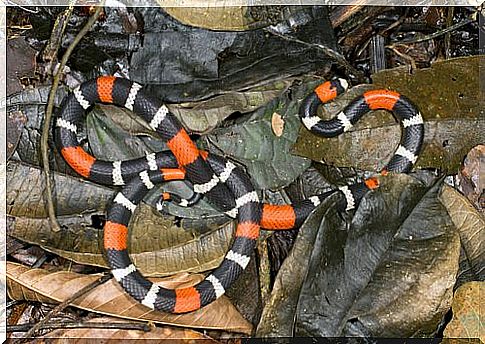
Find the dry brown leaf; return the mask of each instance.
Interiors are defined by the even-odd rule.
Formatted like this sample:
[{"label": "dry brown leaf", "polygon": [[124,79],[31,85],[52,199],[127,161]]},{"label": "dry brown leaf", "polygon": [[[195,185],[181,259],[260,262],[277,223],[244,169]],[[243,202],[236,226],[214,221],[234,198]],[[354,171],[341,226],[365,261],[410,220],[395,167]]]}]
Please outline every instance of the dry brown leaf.
[{"label": "dry brown leaf", "polygon": [[483,191],[485,188],[485,174],[481,173],[484,169],[483,165],[485,164],[485,145],[481,144],[472,148],[463,161],[463,166],[460,170],[457,176],[462,191],[465,195],[475,206],[485,212],[485,195],[483,195]]},{"label": "dry brown leaf", "polygon": [[182,23],[186,25],[212,30],[233,31],[242,31],[255,29],[264,27],[274,24],[274,20],[283,20],[285,12],[281,9],[277,12],[277,6],[257,6],[258,14],[251,14],[256,11],[251,9],[249,6],[241,6],[227,5],[220,7],[220,0],[204,1],[202,6],[196,1],[189,7],[184,6],[180,7],[173,4],[179,4],[179,1],[169,2],[165,0],[157,0],[161,7],[171,16]]},{"label": "dry brown leaf", "polygon": [[[85,343],[87,338],[90,340],[108,340],[111,342],[124,342],[128,340],[147,340],[170,341],[170,343],[186,343],[190,340],[203,344],[216,344],[218,342],[198,332],[188,329],[183,329],[171,327],[153,327],[150,331],[146,332],[139,330],[107,329],[91,328],[67,329],[60,329],[52,331],[41,338],[45,339],[49,338],[49,343],[62,343],[64,339],[69,339],[69,344],[78,344]],[[108,317],[102,317],[87,321],[86,323],[104,323],[109,324],[124,323],[126,322],[119,319]]]},{"label": "dry brown leaf", "polygon": [[282,136],[284,128],[284,125],[285,123],[280,114],[276,113],[273,113],[271,122],[272,124],[272,129],[275,135],[278,137]]},{"label": "dry brown leaf", "polygon": [[[185,314],[174,315],[151,310],[132,299],[114,280],[110,280],[91,291],[73,302],[72,305],[82,309],[102,314],[134,320],[150,321],[161,324],[210,329],[222,329],[229,332],[236,332],[250,334],[252,330],[252,326],[236,309],[227,297],[223,296],[207,306],[197,311]],[[101,275],[86,275],[63,271],[51,273],[43,269],[32,269],[17,263],[7,262],[7,293],[12,300],[29,300],[60,303],[87,285],[98,279]],[[150,278],[151,281],[168,288],[193,285],[203,279],[203,275],[199,274],[192,275],[184,273],[168,278]]]},{"label": "dry brown leaf", "polygon": [[485,257],[485,252],[482,244],[485,231],[485,220],[481,214],[477,211],[466,197],[450,186],[444,185],[439,197],[440,201],[446,208],[459,233],[460,237],[461,245],[465,253],[460,259],[467,259],[474,278],[482,279],[485,274],[483,270],[483,260]]},{"label": "dry brown leaf", "polygon": [[447,326],[444,332],[444,337],[451,338],[479,338],[482,342],[485,342],[485,334],[484,327],[485,321],[484,317],[485,313],[485,300],[483,296],[485,292],[485,282],[478,282],[476,281],[467,283],[458,288],[455,294],[452,305],[453,317],[452,321]]}]

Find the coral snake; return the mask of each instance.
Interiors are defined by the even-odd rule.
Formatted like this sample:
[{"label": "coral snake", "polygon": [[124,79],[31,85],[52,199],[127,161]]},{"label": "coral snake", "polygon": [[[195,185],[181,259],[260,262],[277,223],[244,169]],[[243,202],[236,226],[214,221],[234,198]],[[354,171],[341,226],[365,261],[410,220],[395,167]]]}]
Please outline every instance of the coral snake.
[{"label": "coral snake", "polygon": [[[311,197],[294,205],[277,205],[261,204],[257,193],[244,170],[223,157],[199,150],[174,116],[163,103],[145,93],[141,85],[126,79],[109,76],[103,76],[82,84],[64,98],[56,123],[55,137],[57,146],[67,163],[82,176],[97,183],[122,187],[109,206],[104,227],[104,245],[106,257],[115,278],[133,298],[150,308],[165,312],[182,313],[196,310],[210,303],[222,295],[245,269],[259,234],[260,227],[272,230],[297,228],[314,209],[333,191]],[[196,286],[174,289],[166,289],[145,279],[131,262],[127,249],[128,223],[137,206],[150,189],[164,181],[185,178],[192,182],[195,195],[204,195],[210,203],[238,221],[234,240],[221,265]],[[347,131],[366,113],[372,110],[383,109],[391,111],[400,122],[402,129],[400,144],[384,171],[409,172],[416,160],[422,146],[424,127],[422,116],[410,100],[396,92],[384,90],[370,91],[355,99],[333,119],[325,121],[316,115],[318,105],[330,101],[346,90],[347,82],[341,79],[324,82],[304,99],[300,108],[300,116],[304,125],[314,133],[328,137],[333,137]],[[171,152],[152,153],[140,158],[128,161],[104,161],[96,159],[79,146],[77,132],[88,109],[96,103],[107,103],[125,107],[143,118],[165,141]],[[339,206],[343,212],[355,208],[368,190],[378,187],[375,177],[362,182],[339,188],[342,195]],[[180,205],[188,205],[190,200],[180,200]]]}]

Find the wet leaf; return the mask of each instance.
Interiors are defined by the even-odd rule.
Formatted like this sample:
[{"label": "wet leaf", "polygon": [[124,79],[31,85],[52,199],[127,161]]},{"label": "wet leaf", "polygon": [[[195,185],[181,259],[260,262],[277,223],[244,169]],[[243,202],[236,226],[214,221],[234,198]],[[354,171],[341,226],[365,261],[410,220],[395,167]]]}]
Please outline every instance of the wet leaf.
[{"label": "wet leaf", "polygon": [[[132,53],[130,61],[130,76],[139,83],[148,85],[148,89],[153,95],[170,103],[177,103],[207,99],[218,94],[234,91],[240,91],[251,87],[305,73],[329,65],[328,57],[318,49],[283,39],[262,29],[240,32],[223,31],[219,32],[184,25],[168,15],[160,8],[137,8],[137,13],[144,23],[144,45]],[[306,41],[311,37],[312,43],[321,44],[331,48],[335,48],[335,39],[325,6],[293,7],[294,18],[281,22],[278,31]]]},{"label": "wet leaf", "polygon": [[287,260],[279,271],[269,305],[264,311],[257,333],[263,336],[348,336],[403,337],[426,335],[432,333],[451,303],[451,295],[458,267],[459,247],[459,238],[454,226],[445,209],[437,199],[441,184],[434,185],[429,191],[425,183],[406,175],[396,175],[381,178],[379,189],[366,195],[349,224],[335,209],[328,200],[309,218],[299,234]]},{"label": "wet leaf", "polygon": [[346,231],[346,223],[336,214],[325,218],[316,238],[307,275],[300,293],[296,317],[296,335],[400,337],[427,335],[432,333],[449,307],[458,267],[459,249],[459,237],[454,226],[445,209],[438,200],[441,183],[435,185],[427,191],[422,183],[404,174],[390,179],[382,178],[381,187],[364,199],[353,217],[350,227]]},{"label": "wet leaf", "polygon": [[453,317],[452,321],[446,326],[444,333],[444,338],[479,338],[483,344],[485,341],[485,332],[483,332],[485,308],[485,300],[483,296],[485,292],[485,282],[471,282],[464,284],[456,290],[452,305]]},{"label": "wet leaf", "polygon": [[460,267],[457,284],[460,285],[465,282],[475,280],[485,280],[485,248],[483,244],[483,240],[485,233],[485,221],[483,217],[473,206],[467,198],[451,187],[445,185],[442,190],[439,198],[441,202],[446,208],[459,233],[462,249],[462,253],[460,257]]},{"label": "wet leaf", "polygon": [[[50,343],[62,342],[62,340],[69,340],[69,343],[81,344],[86,342],[86,338],[95,341],[119,341],[142,340],[164,341],[189,340],[195,340],[199,343],[208,344],[210,343],[217,344],[218,342],[198,332],[188,329],[182,329],[174,327],[162,326],[164,327],[152,327],[147,333],[141,330],[105,329],[94,328],[66,329],[57,329],[39,338],[48,339]],[[83,322],[86,324],[125,324],[127,322],[111,317],[100,317]]]},{"label": "wet leaf", "polygon": [[293,326],[294,318],[297,306],[298,296],[308,270],[310,254],[314,244],[318,229],[324,216],[334,208],[340,196],[336,194],[326,199],[308,218],[300,228],[299,233],[291,250],[288,256],[284,261],[276,277],[272,292],[269,300],[264,307],[261,319],[256,331],[256,337],[293,337]]},{"label": "wet leaf", "polygon": [[[485,130],[485,117],[480,105],[478,57],[472,57],[447,60],[433,64],[431,68],[418,70],[413,74],[408,74],[405,68],[386,70],[373,76],[373,89],[386,88],[395,90],[409,97],[419,108],[425,120],[425,135],[423,149],[416,164],[417,167],[433,167],[450,171],[457,171],[463,158],[471,148],[483,141],[482,134]],[[336,138],[329,139],[321,138],[302,128],[300,135],[293,152],[316,161],[322,161],[339,166],[353,167],[363,170],[380,170],[389,159],[398,145],[400,138],[400,127],[390,113],[376,113],[366,115],[367,124],[359,124],[350,131]]]},{"label": "wet leaf", "polygon": [[[188,314],[174,315],[150,310],[129,297],[113,279],[94,289],[71,303],[78,308],[106,315],[133,320],[151,321],[155,323],[207,329],[220,329],[249,334],[251,330],[251,326],[235,309],[228,299],[224,296],[200,310]],[[98,279],[100,275],[84,275],[63,271],[50,273],[42,269],[30,269],[19,264],[7,262],[7,292],[10,298],[17,300],[29,300],[54,303],[61,302],[85,286]],[[194,275],[182,274],[168,279],[150,279],[155,283],[159,283],[167,288],[174,288],[180,286],[188,286],[203,280],[203,275]]]},{"label": "wet leaf", "polygon": [[[291,91],[291,97],[286,93],[257,110],[243,121],[229,127],[216,129],[208,137],[209,141],[225,154],[230,156],[239,161],[246,166],[248,172],[258,188],[265,189],[275,189],[286,186],[292,182],[305,170],[311,165],[309,160],[290,154],[290,148],[295,143],[301,123],[298,114],[298,108],[301,101],[306,94],[307,90],[318,83],[314,81],[299,88]],[[272,118],[274,113],[278,113],[285,124],[285,129],[280,137],[275,135],[272,128]]]}]

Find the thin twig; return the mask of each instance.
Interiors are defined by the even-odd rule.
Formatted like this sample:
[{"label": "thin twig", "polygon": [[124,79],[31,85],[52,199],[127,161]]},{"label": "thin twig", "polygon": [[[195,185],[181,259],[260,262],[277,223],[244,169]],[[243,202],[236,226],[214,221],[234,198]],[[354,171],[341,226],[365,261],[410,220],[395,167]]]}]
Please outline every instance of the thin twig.
[{"label": "thin twig", "polygon": [[[108,329],[131,330],[140,330],[145,332],[149,332],[151,328],[147,323],[117,323],[85,322],[58,322],[54,323],[47,323],[42,326],[40,330],[72,329],[90,328],[101,329]],[[28,324],[12,325],[8,325],[6,329],[7,332],[26,332],[33,328],[37,323],[26,323]]]},{"label": "thin twig", "polygon": [[417,68],[416,63],[414,59],[408,55],[403,53],[398,50],[396,45],[393,45],[385,47],[391,50],[397,55],[410,62],[411,66],[411,73],[413,73]]},{"label": "thin twig", "polygon": [[23,338],[30,338],[48,323],[50,319],[56,315],[70,305],[74,301],[100,285],[106,282],[112,278],[112,274],[105,274],[99,278],[88,285],[84,287],[65,300],[54,308],[40,321],[27,332]]},{"label": "thin twig", "polygon": [[[444,42],[445,58],[448,59],[452,56],[450,56],[451,38],[451,33],[449,32],[445,34]],[[446,24],[448,27],[451,26],[453,19],[454,13],[454,9],[455,8],[451,7],[447,9],[447,15]]]},{"label": "thin twig", "polygon": [[320,44],[306,42],[294,37],[283,34],[281,34],[270,29],[263,29],[266,31],[285,40],[298,43],[309,47],[316,48],[320,50],[329,57],[334,59],[337,63],[345,68],[349,73],[354,75],[357,79],[363,79],[363,73],[354,68],[352,65],[350,65],[343,55],[332,49]]},{"label": "thin twig", "polygon": [[474,21],[476,21],[473,19],[467,19],[459,23],[453,25],[447,28],[425,36],[417,39],[413,39],[403,40],[388,46],[389,48],[394,46],[397,44],[405,44],[418,43],[438,37],[447,33],[453,31]]},{"label": "thin twig", "polygon": [[102,0],[95,12],[78,34],[74,39],[72,43],[67,49],[63,56],[57,72],[54,77],[53,83],[50,92],[44,120],[41,141],[41,151],[45,177],[45,187],[47,203],[47,208],[51,226],[53,231],[57,232],[61,229],[56,219],[53,198],[48,153],[48,137],[54,104],[54,99],[57,91],[60,78],[63,73],[63,70],[68,60],[74,49],[83,37],[91,28],[101,13],[106,0]]}]

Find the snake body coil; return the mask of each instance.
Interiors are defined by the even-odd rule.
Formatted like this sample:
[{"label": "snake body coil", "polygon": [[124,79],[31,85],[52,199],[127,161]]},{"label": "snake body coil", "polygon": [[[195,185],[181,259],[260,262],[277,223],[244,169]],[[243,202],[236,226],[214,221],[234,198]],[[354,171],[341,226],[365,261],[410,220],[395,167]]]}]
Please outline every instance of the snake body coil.
[{"label": "snake body coil", "polygon": [[[222,157],[198,150],[178,121],[163,104],[144,93],[142,86],[126,79],[104,76],[82,84],[64,99],[56,125],[56,143],[63,157],[74,170],[87,179],[103,184],[123,186],[109,207],[104,228],[104,246],[108,262],[116,279],[131,296],[150,308],[166,312],[179,313],[190,312],[210,303],[222,295],[247,266],[261,227],[274,230],[298,228],[314,208],[334,191],[315,196],[293,205],[262,205],[246,173],[239,167]],[[143,277],[132,263],[127,250],[128,224],[134,211],[147,192],[160,182],[186,178],[192,183],[195,193],[206,196],[213,205],[238,221],[235,238],[221,265],[197,285],[188,288],[166,289],[152,283]],[[394,92],[380,90],[367,92],[349,104],[335,119],[324,121],[316,115],[317,107],[344,92],[347,84],[342,79],[323,83],[303,101],[300,113],[304,125],[313,132],[329,137],[336,136],[348,130],[369,110],[384,109],[392,111],[402,124],[403,132],[400,145],[384,170],[396,172],[409,172],[418,156],[422,144],[424,127],[422,117],[414,105],[406,98]],[[165,141],[171,152],[151,153],[142,158],[126,161],[104,161],[96,159],[81,148],[77,139],[77,130],[87,110],[98,102],[123,106],[141,116]],[[344,196],[340,205],[343,211],[355,208],[367,191],[378,186],[373,178],[363,182],[339,188]]]}]

